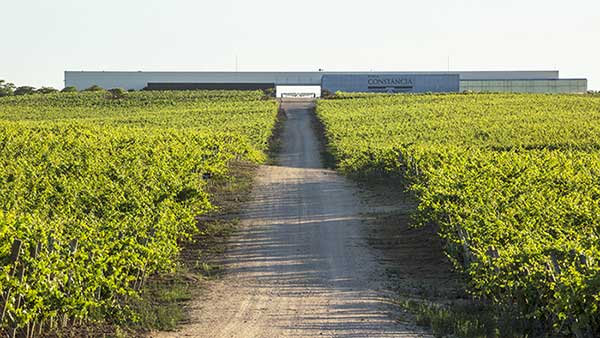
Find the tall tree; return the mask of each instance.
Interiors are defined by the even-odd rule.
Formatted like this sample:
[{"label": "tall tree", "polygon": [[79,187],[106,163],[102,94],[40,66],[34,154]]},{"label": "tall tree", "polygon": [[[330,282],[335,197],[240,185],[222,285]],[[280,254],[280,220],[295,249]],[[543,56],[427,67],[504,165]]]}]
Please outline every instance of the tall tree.
[{"label": "tall tree", "polygon": [[15,85],[12,83],[10,83],[0,79],[0,97],[13,95],[15,89]]}]

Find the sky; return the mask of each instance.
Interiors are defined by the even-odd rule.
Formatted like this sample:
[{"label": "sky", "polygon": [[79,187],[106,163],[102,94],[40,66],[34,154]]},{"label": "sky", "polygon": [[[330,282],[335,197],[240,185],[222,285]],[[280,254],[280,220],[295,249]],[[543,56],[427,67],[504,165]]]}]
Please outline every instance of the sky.
[{"label": "sky", "polygon": [[240,71],[316,70],[320,68],[329,71],[358,70],[368,71],[505,70],[559,70],[562,78],[587,78],[589,89],[600,90],[600,0],[412,0],[294,0],[213,0],[110,0],[98,1],[76,0],[0,0],[0,19],[4,32],[0,38],[0,78],[19,85],[64,87],[64,70],[144,70],[169,71],[236,70],[236,61]]}]

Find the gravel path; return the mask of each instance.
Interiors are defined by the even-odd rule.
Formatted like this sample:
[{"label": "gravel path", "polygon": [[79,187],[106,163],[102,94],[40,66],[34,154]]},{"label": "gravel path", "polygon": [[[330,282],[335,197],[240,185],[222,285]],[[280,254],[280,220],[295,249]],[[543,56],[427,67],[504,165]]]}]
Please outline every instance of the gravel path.
[{"label": "gravel path", "polygon": [[178,331],[155,333],[154,337],[262,337],[423,337],[417,331],[393,319],[393,307],[386,299],[386,295],[381,283],[386,278],[367,243],[360,213],[364,208],[360,202],[353,184],[333,171],[322,168],[317,138],[311,125],[311,102],[285,102],[284,106],[288,118],[284,127],[282,148],[277,166],[262,166],[258,172],[252,198],[244,213],[240,232],[233,236],[224,263],[226,273],[223,278],[210,283],[205,297],[192,301],[190,308],[192,320]]}]

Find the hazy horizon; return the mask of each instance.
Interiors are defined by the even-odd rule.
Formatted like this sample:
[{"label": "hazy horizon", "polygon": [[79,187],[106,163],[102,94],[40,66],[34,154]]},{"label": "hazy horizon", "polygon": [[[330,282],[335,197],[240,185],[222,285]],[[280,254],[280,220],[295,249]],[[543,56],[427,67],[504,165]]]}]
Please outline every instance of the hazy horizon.
[{"label": "hazy horizon", "polygon": [[285,2],[270,0],[247,2],[228,0],[208,4],[183,0],[165,2],[156,0],[123,2],[108,0],[100,5],[71,0],[58,0],[50,3],[39,0],[4,3],[0,19],[12,31],[1,39],[0,78],[19,85],[63,87],[64,71],[176,71],[316,71],[321,68],[328,71],[422,71],[515,70],[559,70],[562,78],[587,78],[589,89],[600,90],[600,47],[596,42],[600,35],[600,1],[578,0],[570,2],[533,0],[526,3],[513,0],[481,2],[471,1],[439,1],[429,0],[417,2],[373,1],[367,6],[357,1],[319,1]]}]

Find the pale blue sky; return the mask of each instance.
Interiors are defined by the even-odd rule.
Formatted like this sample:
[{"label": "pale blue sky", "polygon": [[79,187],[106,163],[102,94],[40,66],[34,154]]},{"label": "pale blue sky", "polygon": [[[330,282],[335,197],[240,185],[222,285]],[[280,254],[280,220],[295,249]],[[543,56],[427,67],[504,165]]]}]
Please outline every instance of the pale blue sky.
[{"label": "pale blue sky", "polygon": [[240,70],[393,70],[447,70],[450,55],[450,70],[561,70],[561,77],[587,77],[590,89],[600,89],[600,0],[504,0],[500,1],[434,0],[393,1],[389,0],[294,0],[230,0],[208,1],[176,0],[109,0],[99,1],[67,0],[0,0],[0,19],[4,33],[0,40],[0,78],[22,85],[63,87],[63,70],[235,70],[235,55],[238,55]]}]

